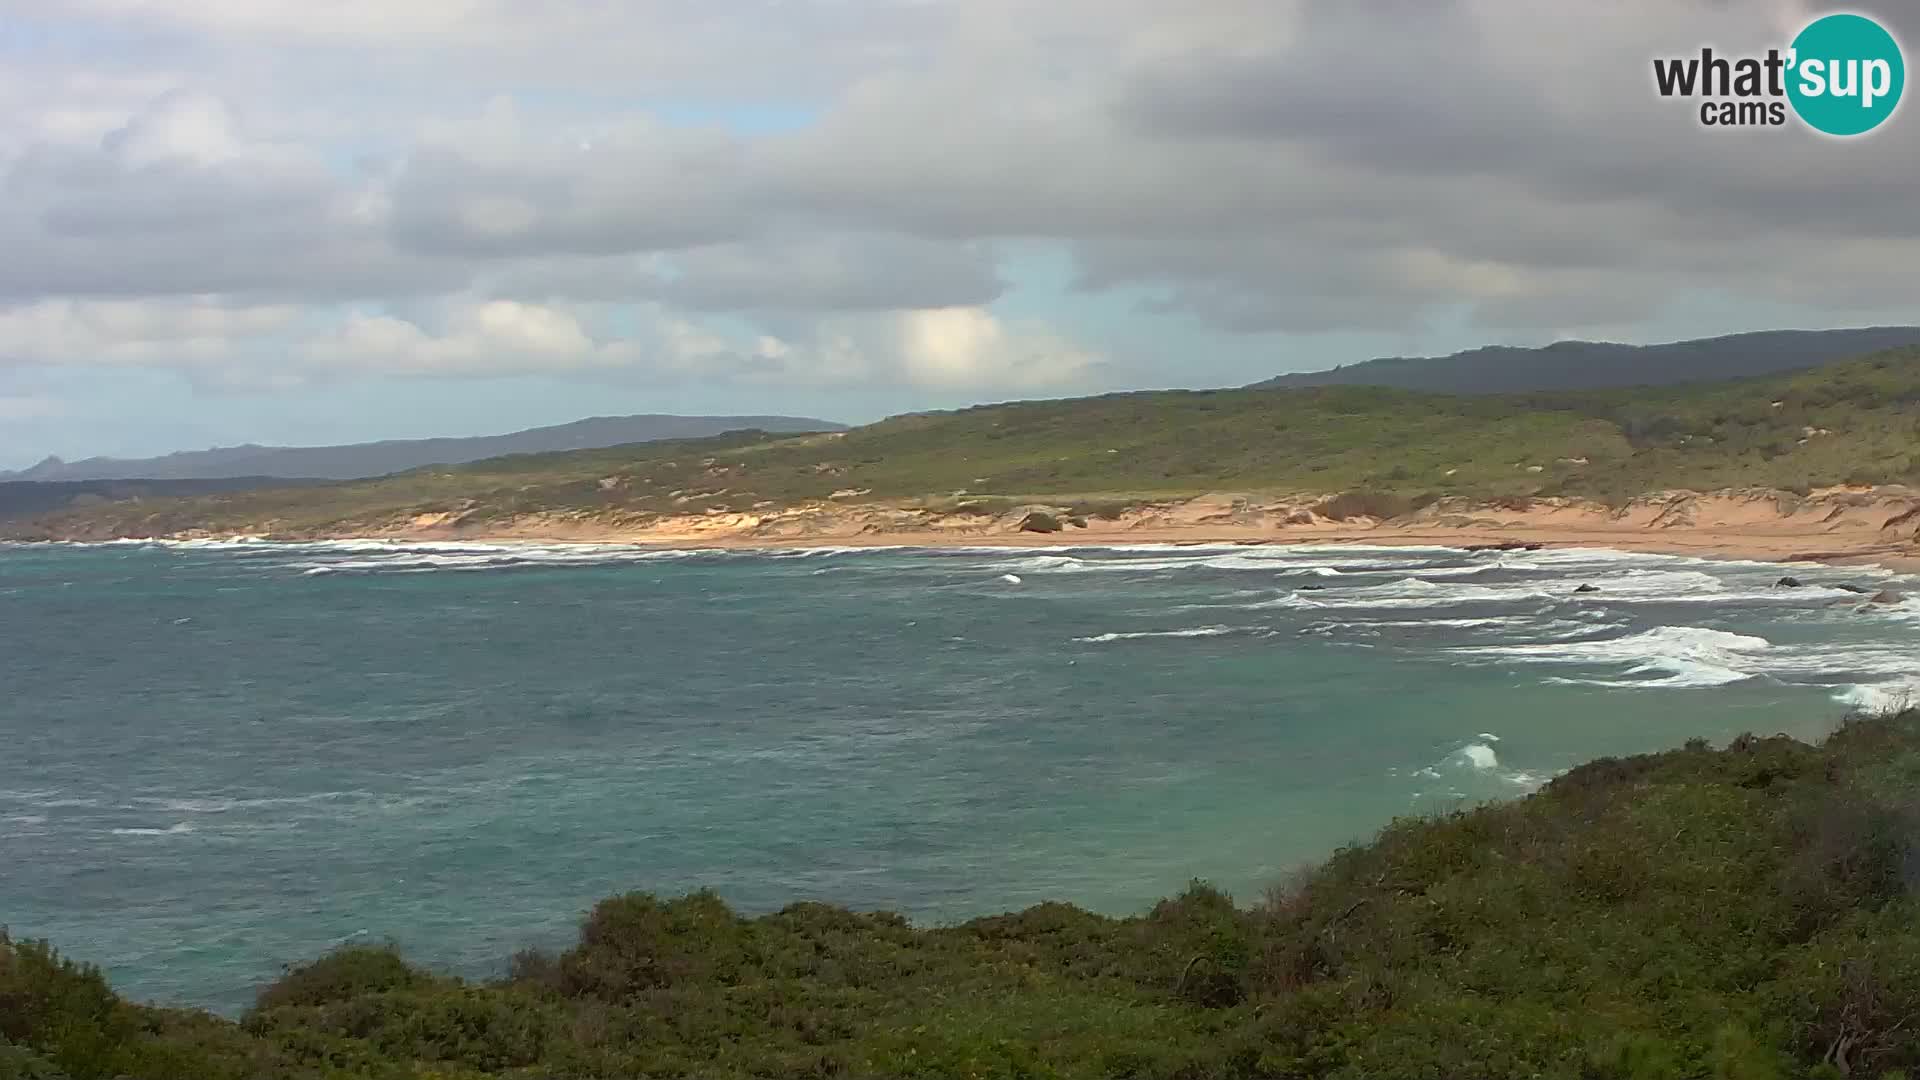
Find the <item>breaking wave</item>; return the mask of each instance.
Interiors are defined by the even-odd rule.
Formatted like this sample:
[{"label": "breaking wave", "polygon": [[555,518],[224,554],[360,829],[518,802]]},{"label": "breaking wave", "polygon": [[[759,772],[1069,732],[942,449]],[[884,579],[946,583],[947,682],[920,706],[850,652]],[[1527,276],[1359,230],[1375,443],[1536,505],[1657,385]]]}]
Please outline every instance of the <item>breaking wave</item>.
[{"label": "breaking wave", "polygon": [[1254,628],[1240,628],[1221,626],[1208,626],[1162,631],[1113,632],[1074,638],[1076,642],[1097,644],[1128,640],[1139,640],[1161,638],[1195,638],[1218,637],[1240,634],[1267,632]]},{"label": "breaking wave", "polygon": [[1619,637],[1590,640],[1463,647],[1450,650],[1453,654],[1552,664],[1626,665],[1625,673],[1638,679],[1558,678],[1553,681],[1575,684],[1630,688],[1661,687],[1675,688],[1715,686],[1752,679],[1761,673],[1753,667],[1751,655],[1773,648],[1767,639],[1708,628],[1680,626],[1663,626]]}]

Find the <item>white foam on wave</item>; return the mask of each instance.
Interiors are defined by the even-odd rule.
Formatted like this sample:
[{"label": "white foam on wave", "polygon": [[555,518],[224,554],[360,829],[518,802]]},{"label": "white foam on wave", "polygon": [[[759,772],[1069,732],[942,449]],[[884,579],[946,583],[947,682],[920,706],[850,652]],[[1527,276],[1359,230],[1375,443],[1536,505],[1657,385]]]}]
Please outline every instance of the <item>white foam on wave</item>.
[{"label": "white foam on wave", "polygon": [[681,559],[697,553],[693,550],[602,546],[532,546],[517,548],[480,548],[459,551],[406,549],[367,553],[367,557],[316,562],[296,562],[288,565],[300,569],[304,577],[337,574],[417,573],[440,571],[477,571],[533,567],[591,567]]},{"label": "white foam on wave", "polygon": [[1216,637],[1244,633],[1265,632],[1254,629],[1219,626],[1208,626],[1164,631],[1114,632],[1072,639],[1079,643],[1097,644],[1128,640],[1163,638],[1195,638]]},{"label": "white foam on wave", "polygon": [[1305,628],[1302,632],[1333,633],[1344,631],[1375,631],[1383,629],[1439,629],[1443,630],[1466,629],[1484,629],[1530,625],[1534,621],[1525,615],[1508,617],[1411,619],[1333,621],[1321,622]]},{"label": "white foam on wave", "polygon": [[1076,568],[1081,564],[1081,560],[1073,556],[1061,555],[1038,555],[1003,561],[990,564],[985,569],[1016,573],[1035,573]]},{"label": "white foam on wave", "polygon": [[1592,640],[1463,647],[1447,650],[1455,655],[1506,659],[1551,664],[1628,665],[1626,673],[1640,679],[1556,678],[1554,682],[1626,688],[1685,688],[1717,686],[1747,680],[1761,673],[1752,655],[1773,648],[1767,639],[1710,628],[1675,626],[1663,626],[1633,634]]},{"label": "white foam on wave", "polygon": [[67,796],[55,791],[45,790],[0,790],[0,799],[20,803],[36,809],[90,808],[97,806],[98,802],[93,799]]},{"label": "white foam on wave", "polygon": [[[888,545],[824,545],[812,547],[779,548],[769,549],[711,549],[709,553],[748,558],[788,559],[800,559],[859,554],[925,550],[940,550],[902,544]],[[692,554],[696,549],[676,549]]]},{"label": "white foam on wave", "polygon": [[1497,755],[1492,747],[1484,743],[1474,743],[1462,748],[1457,753],[1464,763],[1479,771],[1490,771],[1500,766]]},{"label": "white foam on wave", "polygon": [[108,830],[112,835],[158,837],[183,835],[192,833],[196,830],[191,823],[182,821],[164,828],[146,827],[119,827]]},{"label": "white foam on wave", "polygon": [[[1505,767],[1491,744],[1499,738],[1488,733],[1480,733],[1477,742],[1469,742],[1436,763],[1414,771],[1413,775],[1425,779],[1449,782],[1450,787],[1443,792],[1425,791],[1416,794],[1415,799],[1440,795],[1456,798],[1467,798],[1468,792],[1452,785],[1469,783],[1485,794],[1498,793],[1504,795],[1508,789],[1521,792],[1531,791],[1541,786],[1548,778],[1538,773]],[[1488,781],[1498,782],[1500,787],[1491,791],[1485,786]]]},{"label": "white foam on wave", "polygon": [[1316,607],[1346,609],[1396,609],[1439,608],[1471,603],[1508,603],[1557,598],[1557,593],[1546,591],[1531,583],[1511,586],[1455,585],[1409,577],[1393,582],[1356,589],[1316,593],[1310,604]]},{"label": "white foam on wave", "polygon": [[[1222,545],[1141,545],[1122,547],[1085,547],[1072,549],[1080,554],[1067,554],[1059,550],[991,563],[986,569],[1016,572],[1087,573],[1147,573],[1190,569],[1276,571],[1284,576],[1306,575],[1333,577],[1359,573],[1412,572],[1420,568],[1410,565],[1418,556],[1401,558],[1353,557],[1351,549],[1340,549],[1339,554],[1347,557],[1329,559],[1324,549],[1309,550],[1295,546]],[[1099,554],[1153,554],[1159,558],[1100,558]],[[1483,568],[1470,568],[1474,574]],[[1397,552],[1402,549],[1378,549]]]},{"label": "white foam on wave", "polygon": [[1859,712],[1877,714],[1899,712],[1920,704],[1920,678],[1880,684],[1854,684],[1835,688],[1833,700]]}]

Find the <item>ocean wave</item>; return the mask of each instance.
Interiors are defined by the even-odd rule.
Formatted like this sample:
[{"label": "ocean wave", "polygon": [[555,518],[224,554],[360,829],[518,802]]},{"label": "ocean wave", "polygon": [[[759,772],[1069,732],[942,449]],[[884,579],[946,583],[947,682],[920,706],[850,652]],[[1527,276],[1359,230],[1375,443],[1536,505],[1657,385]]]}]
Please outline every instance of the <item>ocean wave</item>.
[{"label": "ocean wave", "polygon": [[1310,602],[1314,607],[1360,609],[1401,609],[1442,608],[1471,603],[1511,603],[1560,598],[1560,593],[1544,590],[1533,584],[1505,586],[1457,585],[1408,577],[1394,582],[1360,588],[1316,593]]},{"label": "ocean wave", "polygon": [[108,830],[111,835],[128,836],[162,837],[190,834],[196,831],[192,823],[182,821],[163,828],[157,827],[118,827]]},{"label": "ocean wave", "polygon": [[[1484,794],[1533,791],[1551,778],[1529,770],[1506,767],[1491,744],[1499,741],[1497,736],[1484,733],[1477,736],[1478,741],[1469,741],[1437,762],[1415,771],[1413,775],[1422,779],[1447,781],[1450,786],[1445,792],[1422,791],[1415,798],[1440,794],[1455,798],[1466,798],[1468,793],[1453,784],[1467,783]],[[1488,781],[1494,782],[1498,786],[1487,788]]]},{"label": "ocean wave", "polygon": [[20,803],[35,809],[91,808],[100,805],[96,799],[69,796],[55,791],[43,790],[0,790],[0,799]]},{"label": "ocean wave", "polygon": [[1870,714],[1899,712],[1920,704],[1920,678],[1875,684],[1854,684],[1836,687],[1831,699],[1854,710]]},{"label": "ocean wave", "polygon": [[1626,688],[1690,688],[1715,686],[1747,680],[1760,674],[1752,654],[1772,649],[1772,643],[1763,638],[1702,627],[1663,626],[1633,634],[1592,640],[1462,647],[1447,650],[1454,655],[1554,664],[1628,665],[1625,673],[1642,678],[1622,679],[1555,677],[1551,682]]},{"label": "ocean wave", "polygon": [[[1379,620],[1327,621],[1304,627],[1302,632],[1337,632],[1351,630],[1378,630],[1382,629],[1437,630],[1520,628],[1540,630],[1547,628],[1531,616],[1499,616],[1478,618],[1391,619]],[[1567,622],[1561,626],[1590,630],[1591,626]]]},{"label": "ocean wave", "polygon": [[990,563],[982,568],[993,572],[1036,573],[1079,567],[1081,559],[1066,555],[1038,555]]},{"label": "ocean wave", "polygon": [[478,571],[541,567],[595,567],[680,559],[697,553],[687,549],[534,547],[518,549],[459,551],[395,551],[364,558],[289,563],[304,575],[406,573],[445,571]]},{"label": "ocean wave", "polygon": [[1074,638],[1076,642],[1092,644],[1108,643],[1118,641],[1163,638],[1198,638],[1228,636],[1238,634],[1261,634],[1272,633],[1261,628],[1241,628],[1221,626],[1209,626],[1162,631],[1114,632]]}]

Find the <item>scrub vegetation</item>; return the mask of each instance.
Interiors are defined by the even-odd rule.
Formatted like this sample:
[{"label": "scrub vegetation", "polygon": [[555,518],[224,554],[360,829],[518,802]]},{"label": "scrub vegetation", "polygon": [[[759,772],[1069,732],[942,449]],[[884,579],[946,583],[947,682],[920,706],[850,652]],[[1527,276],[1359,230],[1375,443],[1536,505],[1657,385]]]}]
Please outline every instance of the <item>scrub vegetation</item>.
[{"label": "scrub vegetation", "polygon": [[93,505],[0,524],[0,536],[79,539],[171,535],[193,530],[300,538],[392,529],[433,514],[478,531],[527,515],[550,514],[639,528],[663,516],[877,502],[978,514],[1041,499],[1105,518],[1132,504],[1223,490],[1278,495],[1364,493],[1382,507],[1415,507],[1447,495],[1494,501],[1561,495],[1615,501],[1654,491],[1768,488],[1799,492],[1840,484],[1875,485],[1920,480],[1920,349],[1906,348],[1788,375],[1668,387],[1513,395],[1454,396],[1358,386],[1129,393],[899,416],[842,433],[783,436],[744,431],[706,439],[499,458],[455,467],[428,467],[369,481]]},{"label": "scrub vegetation", "polygon": [[343,949],[286,972],[239,1021],[122,1001],[96,972],[31,941],[0,938],[0,1078],[190,1080],[263,1077],[628,1077],[1645,1078],[1893,1077],[1920,1073],[1920,711],[1849,720],[1819,747],[1776,736],[1585,764],[1526,799],[1399,822],[1242,904],[1199,882],[1135,918],[1107,918],[1058,902],[949,927],[917,928],[891,913],[858,913],[811,902],[748,918],[707,892],[667,900],[640,892],[606,899],[587,915],[572,949],[511,957],[495,981],[468,982],[412,966],[392,947]]}]

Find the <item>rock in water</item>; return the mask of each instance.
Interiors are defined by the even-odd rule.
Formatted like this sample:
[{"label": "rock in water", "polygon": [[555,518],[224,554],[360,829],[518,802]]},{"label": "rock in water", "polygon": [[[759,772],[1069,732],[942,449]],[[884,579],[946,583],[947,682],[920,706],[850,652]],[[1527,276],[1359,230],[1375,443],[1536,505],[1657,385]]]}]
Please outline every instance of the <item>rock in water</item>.
[{"label": "rock in water", "polygon": [[1881,604],[1886,605],[1899,604],[1905,600],[1905,595],[1893,589],[1883,589],[1869,597],[1867,604]]},{"label": "rock in water", "polygon": [[1596,593],[1602,590],[1598,587],[1587,583],[1583,583],[1574,590],[1575,593]]},{"label": "rock in water", "polygon": [[1775,588],[1797,588],[1802,587],[1804,583],[1800,579],[1790,576],[1786,576],[1779,579],[1775,584]]}]

